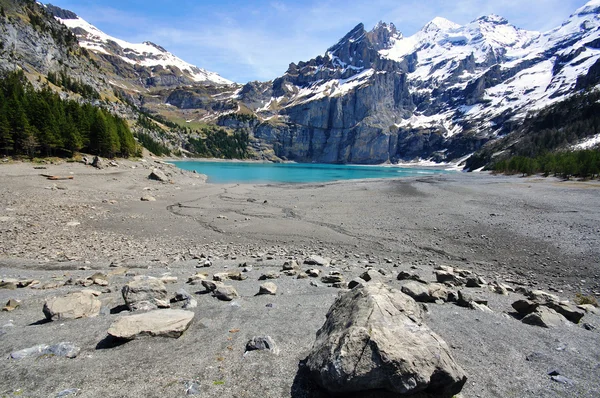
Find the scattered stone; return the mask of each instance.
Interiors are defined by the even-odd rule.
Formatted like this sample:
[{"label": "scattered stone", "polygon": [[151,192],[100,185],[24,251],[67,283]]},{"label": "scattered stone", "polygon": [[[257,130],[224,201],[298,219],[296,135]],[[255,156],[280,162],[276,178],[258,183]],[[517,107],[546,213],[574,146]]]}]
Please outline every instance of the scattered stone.
[{"label": "scattered stone", "polygon": [[148,177],[149,179],[162,182],[169,182],[169,180],[165,173],[161,170],[155,168],[150,174]]},{"label": "scattered stone", "polygon": [[70,388],[72,389],[67,389],[60,392],[56,394],[55,398],[60,398],[65,397],[70,395],[74,395],[78,394],[81,390],[76,388]]},{"label": "scattered stone", "polygon": [[218,287],[223,285],[223,284],[219,282],[215,282],[207,280],[202,280],[202,282],[201,282],[203,286],[206,290],[207,292],[211,292],[215,291]]},{"label": "scattered stone", "polygon": [[319,276],[321,271],[318,269],[310,269],[306,271],[306,274],[310,277],[315,277],[315,278]]},{"label": "scattered stone", "polygon": [[587,313],[595,314],[596,315],[600,315],[600,311],[598,308],[591,304],[582,304],[577,306],[577,308],[584,310]]},{"label": "scattered stone", "polygon": [[137,314],[125,316],[118,319],[112,324],[108,330],[109,335],[117,338],[129,340],[144,336],[155,336],[176,338],[180,337],[189,326],[194,316],[194,312],[182,310],[164,309],[166,310],[158,310]]},{"label": "scattered stone", "polygon": [[94,284],[96,284],[100,286],[108,286],[109,282],[108,283],[108,278],[105,274],[101,273],[96,273],[86,279],[89,280]]},{"label": "scattered stone", "polygon": [[279,353],[279,349],[272,338],[269,336],[256,336],[247,342],[245,350],[245,354],[252,351],[268,351],[273,354],[278,355]]},{"label": "scattered stone", "polygon": [[533,312],[525,316],[522,320],[522,322],[530,325],[543,327],[546,328],[550,328],[557,327],[568,324],[568,322],[565,317],[553,310],[549,308],[544,306],[540,306]]},{"label": "scattered stone", "polygon": [[58,320],[75,319],[89,317],[94,317],[100,314],[101,302],[94,295],[84,291],[81,292],[74,292],[61,297],[56,297],[46,300],[43,308],[43,312],[48,320]]},{"label": "scattered stone", "polygon": [[286,261],[283,266],[282,269],[282,271],[296,271],[300,270],[300,268],[296,260],[292,260],[290,261]]},{"label": "scattered stone", "polygon": [[267,280],[278,279],[280,276],[279,272],[273,271],[269,271],[264,274],[262,274],[259,278],[259,280]]},{"label": "scattered stone", "polygon": [[247,276],[243,275],[241,272],[224,272],[222,273],[217,273],[213,275],[213,280],[219,282],[223,282],[227,280],[233,280],[242,281],[247,279]]},{"label": "scattered stone", "polygon": [[0,284],[0,289],[15,290],[17,289],[17,282],[15,281],[1,281]]},{"label": "scattered stone", "polygon": [[178,278],[173,276],[166,275],[164,276],[163,276],[159,279],[165,284],[174,284],[178,282]]},{"label": "scattered stone", "polygon": [[140,198],[142,199],[139,200],[146,202],[152,202],[156,201],[156,198],[152,197],[154,196],[147,195]]},{"label": "scattered stone", "polygon": [[476,277],[471,277],[467,278],[466,283],[466,287],[473,288],[479,288],[484,286],[488,284],[487,283],[483,278],[479,276],[474,276]]},{"label": "scattered stone", "polygon": [[212,265],[212,261],[207,259],[205,260],[200,262],[196,267],[197,268],[211,267]]},{"label": "scattered stone", "polygon": [[273,283],[271,282],[267,282],[263,284],[262,284],[259,289],[258,295],[275,295],[277,290],[277,286]]},{"label": "scattered stone", "polygon": [[512,302],[512,306],[519,314],[524,316],[529,314],[535,311],[539,306],[539,304],[528,300],[522,299],[523,300],[518,300],[513,303]]},{"label": "scattered stone", "polygon": [[411,281],[402,286],[401,291],[419,302],[435,302],[439,300],[443,302],[449,301],[449,293],[450,293],[444,285],[435,283],[429,284],[424,284],[417,282]]},{"label": "scattered stone", "polygon": [[193,285],[202,284],[200,283],[208,277],[208,274],[202,273],[198,273],[188,278],[187,283]]},{"label": "scattered stone", "polygon": [[49,356],[54,356],[70,358],[71,359],[76,357],[80,352],[80,348],[69,342],[63,342],[53,345],[47,345],[43,344],[32,347],[11,353],[11,359],[22,359],[30,357],[34,357],[35,358],[48,355]]},{"label": "scattered stone", "polygon": [[324,276],[321,278],[321,282],[327,284],[334,284],[343,283],[344,281],[343,275],[336,271],[332,271],[329,275]]},{"label": "scattered stone", "polygon": [[573,323],[578,324],[581,319],[585,314],[585,310],[579,309],[567,302],[547,302],[545,305],[560,314]]},{"label": "scattered stone", "polygon": [[322,257],[317,255],[313,255],[306,259],[305,258],[304,264],[310,265],[314,265],[327,267],[331,264],[331,259]]},{"label": "scattered stone", "polygon": [[308,278],[308,274],[305,272],[301,272],[297,275],[297,279],[304,279]]},{"label": "scattered stone", "polygon": [[437,282],[442,283],[443,283],[455,286],[459,286],[463,284],[463,278],[453,273],[448,272],[440,270],[436,271],[435,272]]},{"label": "scattered stone", "polygon": [[226,285],[221,285],[217,287],[217,289],[213,291],[213,295],[218,299],[224,301],[231,301],[235,298],[239,297],[238,293],[237,292],[234,287]]},{"label": "scattered stone", "polygon": [[124,286],[122,290],[122,295],[126,304],[131,311],[143,311],[154,310],[158,308],[166,308],[170,307],[169,301],[167,295],[167,290],[164,284],[161,280],[151,277],[144,277],[138,278]]},{"label": "scattered stone", "polygon": [[349,289],[353,289],[357,287],[360,288],[364,287],[365,285],[365,280],[361,278],[354,278],[348,283],[348,287]]},{"label": "scattered stone", "polygon": [[374,281],[378,281],[381,279],[381,275],[371,270],[367,270],[359,276],[362,279],[367,282]]},{"label": "scattered stone", "polygon": [[200,394],[200,384],[196,381],[185,381],[184,384],[185,391],[186,395],[196,395]]},{"label": "scattered stone", "polygon": [[400,271],[397,277],[397,280],[411,280],[416,281],[422,283],[427,283],[426,281],[422,279],[419,275],[410,273],[405,271]]},{"label": "scattered stone", "polygon": [[91,164],[94,167],[98,169],[102,169],[104,168],[104,164],[102,159],[98,156],[95,156]]},{"label": "scattered stone", "polygon": [[463,307],[469,308],[473,307],[471,305],[474,301],[472,296],[469,294],[460,290],[458,292],[458,298],[456,302],[456,305]]},{"label": "scattered stone", "polygon": [[335,394],[348,394],[376,390],[383,390],[398,394],[412,395],[426,390],[430,396],[449,398],[459,393],[466,381],[466,374],[454,361],[445,342],[423,324],[423,314],[420,305],[407,295],[381,284],[375,284],[353,289],[340,295],[328,311],[326,322],[317,333],[316,340],[306,362],[309,371],[317,383],[326,390]]},{"label": "scattered stone", "polygon": [[9,299],[5,306],[2,309],[2,311],[9,312],[11,312],[15,310],[20,306],[21,302],[18,300],[13,299]]}]

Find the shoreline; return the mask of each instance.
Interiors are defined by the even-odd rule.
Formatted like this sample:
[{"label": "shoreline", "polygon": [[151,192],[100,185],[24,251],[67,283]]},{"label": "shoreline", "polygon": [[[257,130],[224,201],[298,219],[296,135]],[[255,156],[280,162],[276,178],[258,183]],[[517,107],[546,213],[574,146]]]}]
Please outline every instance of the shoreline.
[{"label": "shoreline", "polygon": [[[446,303],[427,303],[426,324],[450,345],[452,354],[469,375],[463,396],[595,396],[600,388],[597,365],[600,352],[600,333],[575,324],[549,329],[524,324],[515,317],[511,303],[524,297],[519,289],[540,289],[572,302],[578,293],[600,298],[600,182],[565,182],[539,177],[492,176],[486,173],[462,173],[391,179],[370,179],[304,184],[207,184],[202,177],[159,160],[149,159],[116,161],[118,166],[100,170],[78,163],[49,164],[41,171],[31,163],[0,164],[0,279],[36,279],[44,288],[0,289],[0,300],[19,299],[22,305],[13,312],[0,312],[0,338],[3,355],[37,345],[70,341],[82,348],[78,359],[48,358],[0,361],[0,393],[9,395],[18,390],[27,396],[53,396],[66,389],[79,388],[83,396],[94,398],[125,395],[132,397],[177,397],[185,395],[184,382],[197,381],[204,397],[241,396],[313,397],[298,394],[299,364],[308,354],[330,306],[341,291],[317,278],[299,279],[281,272],[284,263],[295,258],[302,270],[317,268],[323,276],[336,271],[347,283],[369,271],[374,278],[399,291],[405,282],[396,278],[402,271],[434,283],[434,267],[447,266],[469,271],[491,283],[501,283],[515,289],[504,296],[485,286],[478,288],[457,287],[488,302],[490,313]],[[183,288],[198,301],[193,324],[179,339],[146,338],[109,348],[102,345],[110,324],[124,315],[121,288],[135,277],[166,278],[169,298]],[[60,322],[42,322],[44,300],[84,289],[67,281],[85,280],[97,272],[106,275],[108,286],[88,286],[97,293],[103,309],[98,317]],[[207,279],[224,272],[241,272],[248,279],[227,281],[240,295],[231,302],[223,302],[201,291],[203,287],[186,283],[191,276],[205,272]],[[246,342],[254,336],[270,335],[281,349],[279,356],[263,353],[244,355]],[[265,274],[276,273],[277,295],[256,296]],[[555,383],[547,374],[549,368],[559,368],[575,385]],[[304,260],[314,255],[330,259],[329,265],[307,265]],[[147,178],[155,167],[165,172],[167,183]],[[582,322],[600,326],[600,316],[589,313]],[[70,180],[50,181],[39,174],[74,177]],[[524,359],[537,351],[535,362]],[[126,372],[113,372],[131,363]]]}]

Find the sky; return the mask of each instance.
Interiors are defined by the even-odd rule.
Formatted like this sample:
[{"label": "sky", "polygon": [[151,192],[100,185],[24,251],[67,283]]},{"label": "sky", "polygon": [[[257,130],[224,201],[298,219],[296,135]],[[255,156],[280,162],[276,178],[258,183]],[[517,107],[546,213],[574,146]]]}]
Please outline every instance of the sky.
[{"label": "sky", "polygon": [[586,0],[348,0],[305,0],[297,1],[275,0],[180,0],[176,1],[158,0],[52,0],[52,4],[72,11],[107,34],[134,43],[152,41],[184,60],[239,83],[257,80],[265,82],[283,74],[291,62],[307,61],[324,52],[361,21],[367,30],[372,29],[378,21],[391,22],[406,36],[412,35],[437,15],[464,25],[482,15],[497,14],[506,18],[516,27],[544,32],[558,26],[578,8],[586,4]]}]

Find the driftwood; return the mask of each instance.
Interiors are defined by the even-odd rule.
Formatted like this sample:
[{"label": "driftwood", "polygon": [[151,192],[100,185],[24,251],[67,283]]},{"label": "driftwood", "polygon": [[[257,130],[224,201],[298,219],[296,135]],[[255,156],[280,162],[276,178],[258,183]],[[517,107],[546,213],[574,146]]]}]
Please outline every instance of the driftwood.
[{"label": "driftwood", "polygon": [[72,176],[62,177],[58,176],[43,174],[40,175],[44,177],[45,177],[49,180],[57,181],[58,180],[72,180],[75,178]]}]

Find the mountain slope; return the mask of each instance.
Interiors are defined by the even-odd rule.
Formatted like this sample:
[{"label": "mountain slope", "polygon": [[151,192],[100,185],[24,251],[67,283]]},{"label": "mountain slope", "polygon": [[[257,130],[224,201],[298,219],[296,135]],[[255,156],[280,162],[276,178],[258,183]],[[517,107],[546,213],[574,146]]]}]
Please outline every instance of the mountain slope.
[{"label": "mountain slope", "polygon": [[441,161],[452,161],[473,153],[488,141],[509,133],[527,114],[561,101],[583,89],[593,88],[600,80],[600,1],[594,0],[579,9],[559,27],[545,33],[527,31],[516,28],[503,18],[495,15],[482,17],[464,26],[439,18],[434,19],[413,36],[404,37],[393,24],[380,23],[369,32],[360,23],[323,55],[309,61],[291,65],[284,75],[258,90],[251,84],[243,88],[237,97],[263,121],[253,125],[254,135],[273,146],[277,155],[293,160],[341,163],[370,163],[425,158]]},{"label": "mountain slope", "polygon": [[155,86],[200,83],[210,83],[227,85],[234,83],[214,73],[204,70],[188,63],[175,56],[163,48],[153,43],[149,42],[134,44],[108,35],[70,11],[63,10],[50,4],[46,7],[58,20],[74,32],[78,39],[80,46],[94,52],[100,57],[119,64],[123,62],[132,66],[142,80],[142,84],[146,86]]}]

